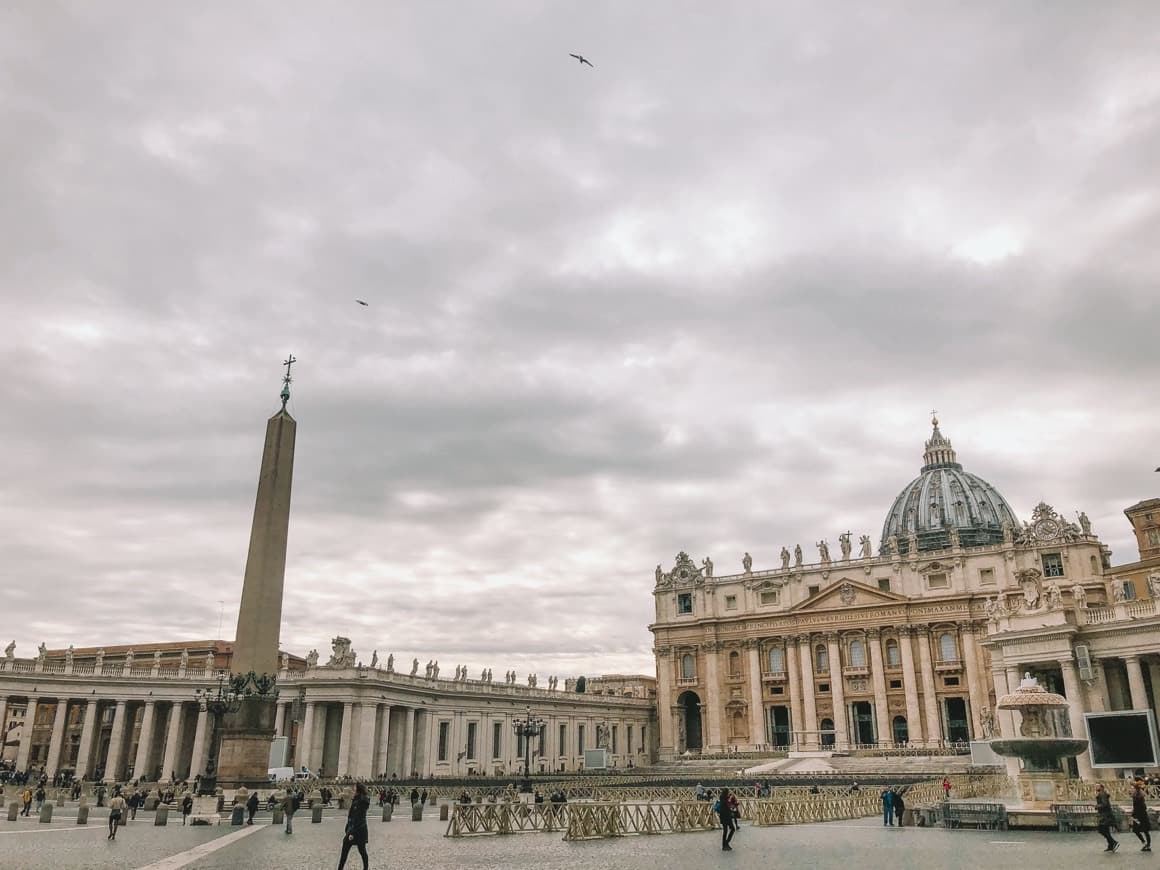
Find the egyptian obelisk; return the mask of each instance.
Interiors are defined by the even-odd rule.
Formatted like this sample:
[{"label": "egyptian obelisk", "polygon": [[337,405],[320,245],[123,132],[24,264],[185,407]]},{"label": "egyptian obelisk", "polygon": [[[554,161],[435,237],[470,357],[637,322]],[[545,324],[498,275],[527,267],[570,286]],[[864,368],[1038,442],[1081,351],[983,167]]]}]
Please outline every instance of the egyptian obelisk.
[{"label": "egyptian obelisk", "polygon": [[296,422],[285,409],[290,396],[290,366],[296,361],[291,354],[285,362],[281,409],[268,420],[234,645],[230,668],[232,685],[242,697],[237,711],[223,715],[218,780],[223,787],[267,785],[270,745],[275,732],[276,677],[278,670],[279,643],[296,431]]}]

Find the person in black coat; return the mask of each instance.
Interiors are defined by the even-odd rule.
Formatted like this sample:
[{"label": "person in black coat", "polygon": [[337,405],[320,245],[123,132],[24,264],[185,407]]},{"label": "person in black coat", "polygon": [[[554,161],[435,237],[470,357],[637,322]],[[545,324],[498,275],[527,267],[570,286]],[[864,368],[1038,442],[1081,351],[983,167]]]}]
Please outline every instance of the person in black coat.
[{"label": "person in black coat", "polygon": [[259,806],[259,798],[256,790],[250,794],[246,804],[247,817],[246,824],[253,825],[253,820]]},{"label": "person in black coat", "polygon": [[357,847],[359,853],[362,860],[363,870],[369,870],[369,858],[366,850],[369,834],[366,816],[370,803],[366,787],[362,782],[355,785],[355,793],[349,809],[338,870],[343,870],[350,850],[352,846]]},{"label": "person in black coat", "polygon": [[737,829],[736,825],[735,812],[729,800],[730,796],[728,788],[722,788],[714,808],[718,815],[722,829],[722,849],[726,851],[732,851],[730,843]]}]

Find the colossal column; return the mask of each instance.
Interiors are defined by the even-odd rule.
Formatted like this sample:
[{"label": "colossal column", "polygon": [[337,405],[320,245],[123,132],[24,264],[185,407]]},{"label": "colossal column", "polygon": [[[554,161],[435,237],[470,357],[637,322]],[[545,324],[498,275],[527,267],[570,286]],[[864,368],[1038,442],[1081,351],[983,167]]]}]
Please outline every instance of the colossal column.
[{"label": "colossal column", "polygon": [[[78,780],[87,776],[90,770],[98,717],[98,700],[90,699],[86,706],[79,745],[75,775]],[[0,723],[4,718],[0,716]]]},{"label": "colossal column", "polygon": [[409,778],[415,769],[414,764],[415,709],[412,707],[406,708],[404,731],[403,752],[402,764],[403,770],[400,778]]},{"label": "colossal column", "polygon": [[[388,777],[390,764],[389,757],[390,723],[391,707],[388,703],[382,706],[381,725],[377,741],[378,747],[376,768],[373,772],[374,776],[381,773]],[[482,765],[486,758],[484,754],[486,726],[487,721],[485,716],[481,730],[479,756]]]},{"label": "colossal column", "polygon": [[875,717],[878,743],[893,743],[893,736],[890,724],[890,720],[881,643],[881,632],[876,628],[867,630],[867,640],[870,650],[875,711]]},{"label": "colossal column", "polygon": [[[1075,663],[1069,658],[1060,661],[1061,670],[1066,698],[1069,702],[1068,713],[1072,736],[1082,738],[1086,732],[1084,721],[1084,705],[1082,692]],[[1076,757],[1077,771],[1081,779],[1090,780],[1095,778],[1089,752],[1086,750]]]},{"label": "colossal column", "polygon": [[787,680],[789,687],[791,714],[791,749],[797,749],[804,739],[798,737],[797,733],[802,727],[803,720],[802,705],[802,695],[799,683],[800,676],[799,669],[798,637],[787,637],[786,642],[786,658]]},{"label": "colossal column", "polygon": [[839,635],[835,633],[827,634],[831,693],[833,701],[836,749],[850,745],[850,738],[848,724],[848,718],[844,696],[844,684],[841,660],[841,648]]},{"label": "colossal column", "polygon": [[281,703],[277,703],[275,715],[275,736],[285,736],[285,719],[286,705]]},{"label": "colossal column", "polygon": [[766,734],[764,705],[762,692],[760,643],[752,639],[748,644],[749,683],[750,705],[750,731],[751,741],[755,747],[769,742]]},{"label": "colossal column", "polygon": [[218,778],[225,787],[244,785],[255,787],[267,784],[269,746],[274,734],[276,691],[273,686],[278,670],[278,654],[296,430],[296,421],[285,411],[290,395],[290,366],[296,361],[292,355],[287,358],[281,409],[268,420],[231,665],[231,683],[235,691],[254,691],[240,703],[238,710],[223,716]]},{"label": "colossal column", "polygon": [[124,750],[127,701],[118,699],[115,704],[115,709],[104,776],[105,782],[112,783],[118,781]]},{"label": "colossal column", "polygon": [[175,770],[183,736],[184,705],[180,701],[176,701],[171,705],[162,763],[161,780],[165,782],[172,782],[175,778]]},{"label": "colossal column", "polygon": [[209,715],[207,711],[199,709],[195,730],[190,763],[189,779],[204,774],[208,756],[207,733]]},{"label": "colossal column", "polygon": [[1131,700],[1131,709],[1136,710],[1142,710],[1150,708],[1143,675],[1142,665],[1139,655],[1128,655],[1124,657],[1126,666]]},{"label": "colossal column", "polygon": [[295,763],[298,768],[307,768],[313,771],[314,767],[311,756],[311,747],[313,739],[314,723],[316,713],[314,701],[307,701],[303,709],[303,717],[298,737],[296,749]]},{"label": "colossal column", "polygon": [[35,722],[38,703],[35,698],[30,697],[27,702],[24,722],[21,728],[21,734],[17,753],[16,770],[21,771],[27,771],[30,757],[33,727]]},{"label": "colossal column", "polygon": [[55,776],[60,764],[60,759],[63,742],[65,725],[67,720],[68,699],[58,699],[54,715],[48,754],[44,772],[50,779]]},{"label": "colossal column", "polygon": [[907,624],[898,627],[900,649],[904,675],[904,686],[908,733],[907,737],[908,743],[917,744],[924,742],[917,687],[917,673],[915,667],[913,651],[913,628]]},{"label": "colossal column", "polygon": [[978,650],[975,641],[975,626],[969,623],[960,625],[960,633],[963,643],[965,666],[971,710],[972,738],[978,740],[983,738],[981,714],[986,704],[986,696],[980,683],[979,672]]},{"label": "colossal column", "polygon": [[378,703],[362,702],[360,706],[358,748],[354,775],[359,778],[368,779],[374,775],[373,765],[375,757]]},{"label": "colossal column", "polygon": [[350,769],[351,741],[352,733],[353,702],[348,701],[343,704],[342,718],[336,775],[340,777],[347,775]]},{"label": "colossal column", "polygon": [[920,663],[922,674],[924,707],[926,720],[925,727],[928,745],[937,745],[942,739],[942,735],[934,677],[934,671],[930,645],[930,626],[919,626],[917,630],[919,643]]},{"label": "colossal column", "polygon": [[147,781],[153,779],[149,768],[151,761],[151,751],[156,710],[155,701],[149,700],[145,702],[139,735],[137,751],[134,761],[134,777]]},{"label": "colossal column", "polygon": [[810,636],[806,634],[799,639],[799,647],[804,648],[804,654],[800,656],[801,664],[802,691],[804,703],[804,722],[799,727],[806,748],[813,749],[818,748],[818,723],[813,669],[814,669],[813,653]]}]

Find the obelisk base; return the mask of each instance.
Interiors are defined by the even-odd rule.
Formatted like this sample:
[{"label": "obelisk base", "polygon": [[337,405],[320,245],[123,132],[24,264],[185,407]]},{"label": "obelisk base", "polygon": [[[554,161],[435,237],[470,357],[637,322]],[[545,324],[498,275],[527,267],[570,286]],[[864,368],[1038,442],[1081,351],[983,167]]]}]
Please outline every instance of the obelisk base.
[{"label": "obelisk base", "polygon": [[249,789],[269,787],[269,763],[271,744],[275,734],[276,701],[273,697],[265,698],[250,696],[241,701],[239,711],[225,714],[222,720],[222,737],[218,765],[218,786],[224,789],[235,789],[244,785]]}]

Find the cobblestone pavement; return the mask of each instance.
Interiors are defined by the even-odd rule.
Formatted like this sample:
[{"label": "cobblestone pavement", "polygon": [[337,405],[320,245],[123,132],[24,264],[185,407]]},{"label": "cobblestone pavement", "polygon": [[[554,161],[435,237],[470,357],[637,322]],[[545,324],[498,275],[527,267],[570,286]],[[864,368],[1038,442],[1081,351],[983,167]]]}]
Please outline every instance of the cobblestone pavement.
[{"label": "cobblestone pavement", "polygon": [[[1123,847],[1115,858],[1102,854],[1102,840],[1094,833],[1073,834],[884,828],[875,819],[814,825],[767,828],[742,827],[729,854],[720,850],[718,832],[674,834],[566,844],[558,833],[446,839],[435,810],[420,824],[400,816],[390,823],[371,820],[371,868],[424,867],[442,870],[498,870],[596,868],[603,870],[695,870],[719,866],[750,870],[768,870],[777,866],[898,870],[902,868],[970,868],[1015,865],[1021,870],[1051,870],[1105,860],[1149,861],[1131,834],[1118,834]],[[119,833],[116,843],[106,841],[103,815],[86,828],[75,826],[75,816],[64,815],[50,826],[27,820],[15,823],[0,822],[0,868],[18,870],[37,868],[142,868],[169,856],[179,856],[172,866],[201,870],[313,870],[336,867],[344,820],[339,813],[328,813],[322,824],[311,824],[308,815],[298,815],[292,836],[266,823],[258,830],[208,855],[183,863],[180,853],[240,830],[228,827],[153,827],[151,815],[143,813]],[[356,870],[362,865],[355,852],[347,866]]]}]

